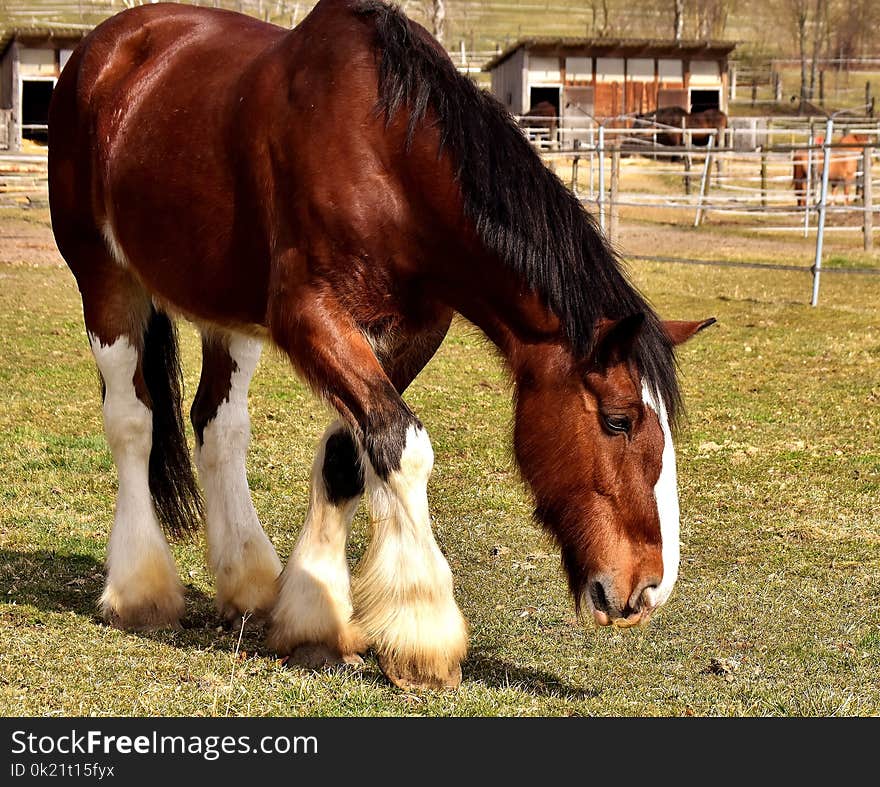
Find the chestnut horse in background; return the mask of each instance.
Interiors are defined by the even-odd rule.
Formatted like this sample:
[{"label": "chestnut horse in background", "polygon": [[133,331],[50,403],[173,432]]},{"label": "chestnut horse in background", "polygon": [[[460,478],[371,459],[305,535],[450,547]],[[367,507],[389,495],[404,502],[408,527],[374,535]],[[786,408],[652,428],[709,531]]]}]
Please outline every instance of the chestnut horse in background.
[{"label": "chestnut horse in background", "polygon": [[[100,609],[111,623],[127,629],[176,625],[184,608],[183,589],[161,525],[178,532],[203,520],[218,609],[231,620],[249,611],[268,616],[268,646],[304,666],[355,662],[372,646],[388,679],[403,687],[458,686],[469,633],[455,600],[450,569],[432,534],[426,489],[434,458],[426,430],[401,395],[440,346],[456,312],[483,330],[505,359],[515,386],[514,454],[536,500],[536,516],[558,543],[575,603],[602,625],[643,623],[671,594],[679,565],[679,511],[671,427],[680,402],[673,348],[713,321],[662,322],[632,285],[590,216],[536,155],[509,114],[457,70],[435,39],[399,11],[374,0],[321,0],[293,31],[226,11],[171,4],[144,5],[121,13],[98,26],[73,53],[58,82],[50,108],[50,196],[54,235],[81,291],[86,330],[103,382],[103,423],[120,481]],[[338,413],[316,449],[306,523],[284,570],[254,511],[244,467],[249,439],[248,387],[265,341],[284,351],[296,370]],[[173,316],[190,319],[202,333],[202,372],[191,413],[200,488],[190,464],[184,427]],[[366,492],[373,538],[353,579],[345,557],[351,519]]]},{"label": "chestnut horse in background", "polygon": [[[845,134],[833,144],[840,146],[850,146],[849,149],[837,147],[831,149],[828,181],[830,192],[830,201],[833,202],[838,187],[842,188],[844,204],[849,204],[849,185],[856,185],[864,145],[869,141],[869,136],[862,134]],[[795,191],[798,207],[806,206],[806,188],[808,177],[808,167],[811,161],[813,166],[812,190],[815,195],[819,194],[820,183],[823,176],[825,154],[823,150],[813,150],[811,156],[808,150],[796,150],[793,156],[792,184]],[[813,144],[819,146],[824,145],[825,136],[817,136]]]}]

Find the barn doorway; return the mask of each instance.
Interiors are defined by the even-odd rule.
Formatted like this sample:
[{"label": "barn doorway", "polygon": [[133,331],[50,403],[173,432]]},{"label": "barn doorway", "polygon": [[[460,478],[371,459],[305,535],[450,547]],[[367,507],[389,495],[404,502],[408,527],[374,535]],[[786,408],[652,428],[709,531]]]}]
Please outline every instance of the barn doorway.
[{"label": "barn doorway", "polygon": [[23,79],[21,83],[21,119],[22,137],[36,141],[45,142],[48,138],[48,117],[49,105],[55,82],[55,79]]},{"label": "barn doorway", "polygon": [[707,110],[720,110],[720,91],[716,89],[708,90],[690,90],[691,112],[699,112]]},{"label": "barn doorway", "polygon": [[555,109],[555,116],[560,117],[560,99],[561,87],[557,86],[530,87],[530,94],[529,111],[542,102],[546,102],[552,105]]}]

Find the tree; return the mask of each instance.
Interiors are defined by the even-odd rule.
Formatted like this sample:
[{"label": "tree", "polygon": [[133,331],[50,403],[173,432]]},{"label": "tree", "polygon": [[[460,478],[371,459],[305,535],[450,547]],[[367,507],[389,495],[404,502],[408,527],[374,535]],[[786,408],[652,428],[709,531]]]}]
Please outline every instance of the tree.
[{"label": "tree", "polygon": [[445,4],[445,0],[432,0],[431,13],[432,32],[436,39],[441,42],[443,41],[446,13]]},{"label": "tree", "polygon": [[674,0],[673,36],[675,41],[680,41],[683,36],[685,9],[685,5],[684,0]]}]

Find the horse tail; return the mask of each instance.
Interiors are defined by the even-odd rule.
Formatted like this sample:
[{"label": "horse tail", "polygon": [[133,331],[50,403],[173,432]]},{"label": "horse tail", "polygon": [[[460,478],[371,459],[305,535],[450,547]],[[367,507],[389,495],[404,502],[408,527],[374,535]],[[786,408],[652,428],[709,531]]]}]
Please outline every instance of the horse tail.
[{"label": "horse tail", "polygon": [[149,462],[149,485],[157,516],[169,535],[177,536],[197,530],[202,518],[202,502],[187,443],[182,406],[183,379],[178,349],[177,328],[167,314],[153,307],[145,331],[142,365],[145,382],[151,399],[152,413],[152,444]]}]

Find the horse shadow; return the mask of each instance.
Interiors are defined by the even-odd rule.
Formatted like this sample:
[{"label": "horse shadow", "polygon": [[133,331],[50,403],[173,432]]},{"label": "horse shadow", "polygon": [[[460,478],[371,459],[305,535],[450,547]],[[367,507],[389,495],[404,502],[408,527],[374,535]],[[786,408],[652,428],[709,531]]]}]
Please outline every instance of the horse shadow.
[{"label": "horse shadow", "polygon": [[[92,555],[58,552],[51,550],[19,551],[0,548],[0,584],[6,599],[20,606],[27,605],[48,614],[73,613],[96,625],[106,625],[98,614],[98,600],[103,589],[104,565]],[[182,649],[190,650],[221,646],[265,654],[263,625],[251,622],[230,626],[222,622],[209,595],[188,584],[185,588],[186,612],[180,630],[133,631],[129,634]],[[570,685],[551,672],[510,663],[496,654],[496,648],[476,648],[471,652],[463,666],[467,682],[478,682],[495,689],[518,688],[531,693],[551,697],[586,699],[601,695],[601,690]]]},{"label": "horse shadow", "polygon": [[473,650],[462,666],[467,681],[478,681],[490,688],[497,689],[517,688],[532,694],[570,700],[583,700],[596,698],[602,694],[601,689],[582,686],[573,686],[552,673],[536,668],[520,665],[515,665],[496,655],[495,649],[478,649]]},{"label": "horse shadow", "polygon": [[[97,625],[106,625],[98,613],[98,601],[103,588],[104,564],[91,555],[59,552],[53,550],[17,551],[0,548],[0,584],[7,602],[31,606],[45,613],[73,613]],[[126,632],[136,636],[186,649],[206,648],[228,638],[235,646],[241,633],[241,649],[255,651],[262,638],[262,625],[248,622],[243,625],[231,626],[222,621],[210,596],[192,585],[184,585],[186,610],[179,629]]]}]

